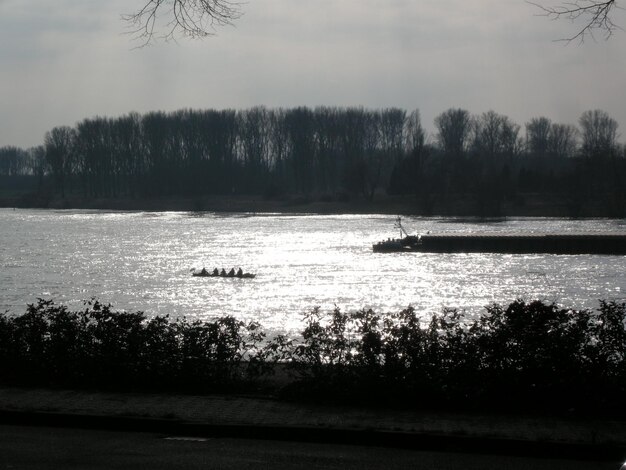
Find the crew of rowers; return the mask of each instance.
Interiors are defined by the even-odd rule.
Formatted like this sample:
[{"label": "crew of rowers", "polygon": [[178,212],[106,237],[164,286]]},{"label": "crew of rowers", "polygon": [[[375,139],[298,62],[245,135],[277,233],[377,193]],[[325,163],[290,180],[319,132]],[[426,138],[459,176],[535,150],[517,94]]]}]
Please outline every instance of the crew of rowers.
[{"label": "crew of rowers", "polygon": [[245,275],[240,267],[235,273],[234,267],[227,273],[223,267],[220,272],[217,267],[210,273],[203,267],[201,271],[200,270],[200,275],[204,276],[208,276],[233,277],[242,277]]}]

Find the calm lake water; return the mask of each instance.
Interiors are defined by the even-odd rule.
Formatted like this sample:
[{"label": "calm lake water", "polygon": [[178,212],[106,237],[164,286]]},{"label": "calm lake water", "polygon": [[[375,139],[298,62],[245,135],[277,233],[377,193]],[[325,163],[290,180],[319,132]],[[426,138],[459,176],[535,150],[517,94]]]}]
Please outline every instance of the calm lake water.
[{"label": "calm lake water", "polygon": [[[345,310],[369,307],[390,313],[411,305],[427,317],[446,306],[461,308],[474,315],[493,302],[507,303],[517,298],[544,299],[575,308],[598,306],[597,299],[626,299],[626,256],[554,255],[372,253],[372,243],[396,235],[393,216],[373,215],[272,215],[165,212],[134,212],[26,210],[0,209],[0,310],[23,314],[26,305],[41,297],[79,307],[85,299],[95,297],[121,310],[142,310],[146,313],[204,319],[227,314],[243,319],[256,319],[268,328],[280,331],[297,330],[303,313],[316,306],[329,311],[336,305]],[[570,232],[593,231],[626,233],[626,220],[583,220],[519,218],[490,223],[465,219],[404,217],[403,222],[408,232]],[[190,269],[204,267],[208,269],[238,267],[258,274],[255,279],[192,278]]]}]

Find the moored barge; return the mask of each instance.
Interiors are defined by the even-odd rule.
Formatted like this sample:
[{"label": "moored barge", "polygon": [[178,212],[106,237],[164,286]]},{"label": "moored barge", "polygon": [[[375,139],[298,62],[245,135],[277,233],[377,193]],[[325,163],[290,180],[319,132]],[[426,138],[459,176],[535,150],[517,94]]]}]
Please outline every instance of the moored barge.
[{"label": "moored barge", "polygon": [[579,254],[626,255],[626,234],[600,233],[552,234],[491,233],[453,234],[438,234],[408,235],[398,219],[396,226],[401,228],[401,237],[397,239],[390,239],[379,242],[373,245],[373,252],[420,252],[443,253],[471,253],[482,252],[519,254],[524,253]]}]

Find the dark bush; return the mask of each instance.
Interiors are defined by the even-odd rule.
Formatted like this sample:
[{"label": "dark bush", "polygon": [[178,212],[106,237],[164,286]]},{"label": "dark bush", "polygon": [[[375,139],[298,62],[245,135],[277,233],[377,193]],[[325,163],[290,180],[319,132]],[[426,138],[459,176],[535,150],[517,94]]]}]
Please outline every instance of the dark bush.
[{"label": "dark bush", "polygon": [[302,340],[294,349],[291,364],[300,380],[291,386],[288,394],[312,399],[423,407],[441,406],[468,409],[626,414],[623,403],[626,381],[626,332],[624,326],[626,307],[624,303],[602,302],[598,311],[565,309],[540,301],[526,302],[517,300],[505,308],[494,304],[478,320],[468,321],[459,311],[446,309],[442,314],[433,316],[428,324],[423,324],[412,307],[395,314],[378,315],[370,310],[343,313],[336,309],[326,317],[316,310],[306,316]]},{"label": "dark bush", "polygon": [[7,314],[0,315],[0,360],[2,376],[0,380],[5,384],[69,386],[121,389],[172,390],[197,392],[234,390],[258,376],[264,364],[271,364],[275,353],[260,346],[265,334],[257,323],[247,324],[230,317],[204,322],[171,319],[159,316],[148,319],[143,312],[118,312],[96,301],[88,302],[84,311],[70,313],[64,305],[55,305],[52,301],[39,299],[38,303],[29,305],[24,315],[12,317]]},{"label": "dark bush", "polygon": [[370,404],[380,406],[464,408],[484,411],[569,412],[626,417],[624,398],[626,390],[626,303],[601,302],[597,310],[574,310],[539,301],[527,302],[518,299],[506,307],[494,304],[478,319],[468,320],[460,311],[447,309],[426,322],[410,307],[396,314],[378,314],[369,309],[345,313],[336,308],[328,314],[315,309],[305,315],[301,338],[292,339],[279,335],[270,340],[258,323],[246,323],[229,316],[205,322],[156,316],[148,319],[143,312],[117,312],[95,300],[87,303],[84,310],[72,313],[65,306],[41,299],[20,316],[0,315],[0,384],[9,385],[65,386],[123,390],[178,391],[195,393],[216,392],[250,392],[277,369],[291,371],[292,376],[282,390],[272,389],[291,399]]}]

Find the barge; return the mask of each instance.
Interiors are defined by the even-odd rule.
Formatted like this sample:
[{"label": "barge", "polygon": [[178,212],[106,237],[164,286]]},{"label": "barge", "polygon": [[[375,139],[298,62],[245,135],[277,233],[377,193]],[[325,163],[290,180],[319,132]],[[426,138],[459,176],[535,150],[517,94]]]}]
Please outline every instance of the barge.
[{"label": "barge", "polygon": [[377,243],[373,245],[373,252],[418,252],[441,253],[472,253],[483,252],[520,254],[529,253],[576,254],[626,255],[626,234],[602,233],[551,234],[493,233],[449,234],[438,234],[408,235],[398,219],[396,227],[401,229],[401,238],[388,239]]}]

